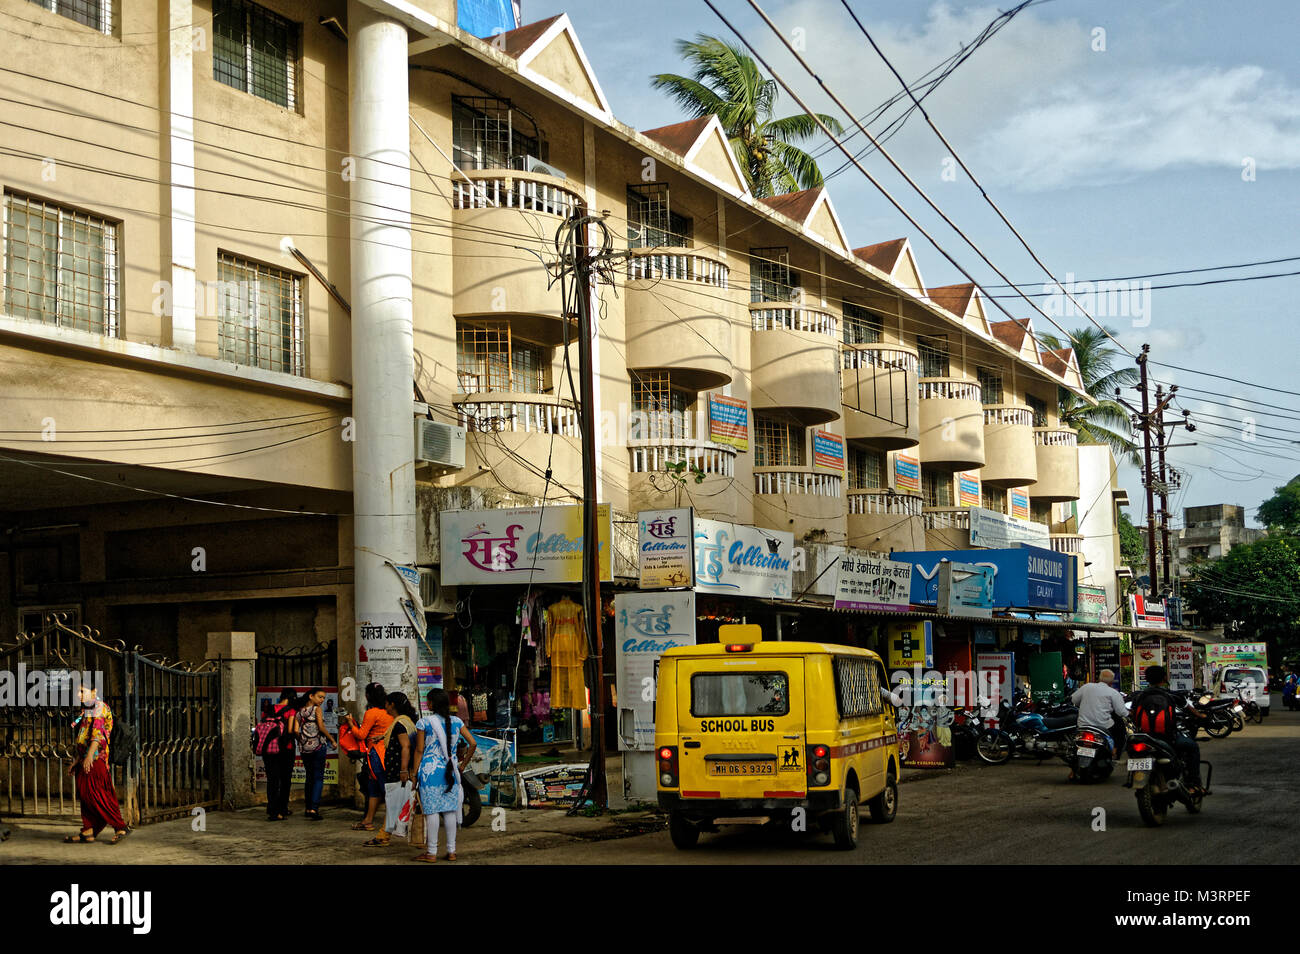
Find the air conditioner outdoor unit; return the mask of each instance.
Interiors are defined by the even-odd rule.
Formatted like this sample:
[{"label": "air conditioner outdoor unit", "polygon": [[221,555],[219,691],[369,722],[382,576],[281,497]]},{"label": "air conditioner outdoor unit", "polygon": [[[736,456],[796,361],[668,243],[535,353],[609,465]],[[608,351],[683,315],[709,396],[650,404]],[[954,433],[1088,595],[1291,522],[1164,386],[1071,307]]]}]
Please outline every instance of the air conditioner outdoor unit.
[{"label": "air conditioner outdoor unit", "polygon": [[438,615],[451,615],[455,613],[457,600],[455,587],[444,587],[440,585],[438,576],[432,569],[419,567],[421,599],[426,613]]},{"label": "air conditioner outdoor unit", "polygon": [[427,463],[446,470],[454,470],[463,469],[465,465],[465,450],[466,432],[464,428],[432,420],[418,416],[415,420],[415,459],[417,463]]},{"label": "air conditioner outdoor unit", "polygon": [[515,168],[525,171],[548,175],[560,179],[567,179],[566,173],[532,156],[523,155],[514,157]]}]

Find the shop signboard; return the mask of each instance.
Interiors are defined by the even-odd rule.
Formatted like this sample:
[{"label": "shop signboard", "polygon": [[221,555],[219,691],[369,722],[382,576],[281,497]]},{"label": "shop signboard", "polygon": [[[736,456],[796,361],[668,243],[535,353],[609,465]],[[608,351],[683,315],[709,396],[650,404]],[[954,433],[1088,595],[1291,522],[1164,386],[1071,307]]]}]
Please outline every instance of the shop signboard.
[{"label": "shop signboard", "polygon": [[1057,704],[1063,701],[1065,691],[1062,656],[1061,652],[1047,652],[1031,655],[1028,660],[1031,691],[1032,701]]},{"label": "shop signboard", "polygon": [[1012,489],[1009,494],[1010,517],[1029,522],[1030,516],[1030,505],[1028,493],[1022,489]]},{"label": "shop signboard", "polygon": [[1148,599],[1141,594],[1130,594],[1129,599],[1129,604],[1135,627],[1141,629],[1169,629],[1163,602]]},{"label": "shop signboard", "polygon": [[1267,667],[1267,644],[1262,642],[1239,642],[1235,643],[1211,643],[1206,646],[1206,665],[1219,669],[1230,665]]},{"label": "shop signboard", "polygon": [[1088,640],[1092,656],[1092,670],[1094,678],[1104,669],[1110,669],[1119,679],[1122,669],[1119,637],[1103,637]]},{"label": "shop signboard", "polygon": [[920,493],[920,463],[918,457],[897,453],[895,457],[895,484],[896,490]]},{"label": "shop signboard", "polygon": [[639,587],[644,590],[690,587],[694,582],[693,511],[690,507],[667,510],[639,511],[638,516],[638,553]]},{"label": "shop signboard", "polygon": [[[304,696],[314,688],[323,688],[326,696],[321,709],[322,720],[330,736],[337,739],[339,719],[339,695],[336,687],[292,686],[291,690],[300,697]],[[256,711],[259,722],[264,713],[273,710],[285,686],[257,686],[256,691]],[[339,781],[337,749],[327,748],[324,776],[324,784],[337,785]],[[304,786],[306,778],[305,769],[299,753],[295,758],[291,778],[291,785]],[[255,781],[264,783],[267,779],[262,757],[254,755]]]},{"label": "shop signboard", "polygon": [[1166,642],[1165,647],[1166,668],[1169,674],[1169,686],[1173,691],[1191,691],[1195,686],[1194,644],[1191,639],[1171,639]]},{"label": "shop signboard", "polygon": [[837,573],[834,608],[847,610],[904,611],[910,609],[911,566],[896,561],[871,559],[847,553],[840,558]]},{"label": "shop signboard", "polygon": [[719,521],[696,519],[694,523],[696,591],[736,596],[747,596],[776,599],[789,599],[792,594],[793,533]]},{"label": "shop signboard", "polygon": [[1074,622],[1103,624],[1109,617],[1107,602],[1106,591],[1104,587],[1084,585],[1078,585],[1077,608],[1073,616]]},{"label": "shop signboard", "polygon": [[961,472],[957,474],[958,506],[963,507],[979,507],[981,500],[981,483],[977,472]]},{"label": "shop signboard", "polygon": [[421,716],[431,714],[427,701],[428,692],[435,688],[442,688],[444,684],[443,667],[443,627],[435,624],[428,627],[426,638],[416,644],[416,680],[418,688],[418,708]]},{"label": "shop signboard", "polygon": [[1149,637],[1134,640],[1134,646],[1133,663],[1135,671],[1135,677],[1134,684],[1143,689],[1147,688],[1146,670],[1149,666],[1164,665],[1163,641],[1157,637]]},{"label": "shop signboard", "polygon": [[695,593],[691,591],[625,592],[615,596],[615,618],[616,676],[619,742],[622,751],[650,751],[654,750],[655,708],[658,665],[661,655],[670,648],[695,644]]},{"label": "shop signboard", "polygon": [[989,626],[975,626],[973,629],[973,643],[977,645],[996,645],[997,640],[995,627]]},{"label": "shop signboard", "polygon": [[[509,508],[486,510],[447,510],[440,512],[441,576],[443,585],[577,583],[582,579],[584,545],[582,505],[556,505],[539,508]],[[611,554],[612,524],[609,504],[598,505],[600,579],[611,580]]]},{"label": "shop signboard", "polygon": [[714,443],[729,445],[741,451],[748,451],[748,407],[746,401],[720,395],[710,395],[708,404],[709,424],[709,440]]},{"label": "shop signboard", "polygon": [[1023,544],[1050,549],[1050,538],[1047,526],[1003,514],[978,506],[970,508],[970,539],[972,547],[999,549],[1013,548]]},{"label": "shop signboard", "polygon": [[978,684],[982,691],[988,687],[990,704],[982,713],[995,718],[1000,700],[1012,701],[1015,681],[1014,654],[1007,652],[992,652],[982,651],[976,654],[976,668],[978,676]]},{"label": "shop signboard", "polygon": [[933,669],[933,629],[930,620],[908,622],[890,623],[887,628],[887,662],[890,670],[911,669],[918,666],[927,669]]},{"label": "shop signboard", "polygon": [[992,567],[994,571],[993,608],[1015,608],[1069,612],[1075,610],[1076,576],[1072,556],[1037,547],[1022,546],[1008,549],[982,550],[946,550],[895,552],[890,558],[913,564],[911,604],[936,606],[938,599],[938,571],[942,560]]},{"label": "shop signboard", "polygon": [[814,469],[843,473],[845,469],[845,461],[844,438],[824,430],[814,429],[813,434],[813,465]]},{"label": "shop signboard", "polygon": [[994,571],[991,567],[973,564],[950,562],[942,562],[939,567],[937,599],[937,608],[942,612],[952,615],[990,618],[992,613],[994,580]]}]

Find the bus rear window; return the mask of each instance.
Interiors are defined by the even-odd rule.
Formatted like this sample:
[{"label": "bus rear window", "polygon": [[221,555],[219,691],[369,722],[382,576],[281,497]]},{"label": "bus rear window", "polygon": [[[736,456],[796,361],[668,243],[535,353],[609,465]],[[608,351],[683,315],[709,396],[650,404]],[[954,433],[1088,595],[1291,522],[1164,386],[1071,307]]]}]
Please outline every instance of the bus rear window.
[{"label": "bus rear window", "polygon": [[695,674],[691,680],[691,714],[698,717],[758,715],[786,715],[789,711],[788,677],[785,672],[721,672]]}]

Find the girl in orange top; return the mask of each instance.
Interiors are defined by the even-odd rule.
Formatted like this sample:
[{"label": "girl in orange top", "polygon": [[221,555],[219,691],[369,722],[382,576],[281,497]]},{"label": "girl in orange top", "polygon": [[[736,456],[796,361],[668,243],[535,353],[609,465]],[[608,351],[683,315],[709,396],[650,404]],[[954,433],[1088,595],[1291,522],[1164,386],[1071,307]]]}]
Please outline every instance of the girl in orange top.
[{"label": "girl in orange top", "polygon": [[386,712],[387,693],[380,683],[369,683],[365,690],[367,705],[361,724],[357,725],[350,713],[345,714],[346,722],[355,736],[364,741],[368,749],[363,762],[363,768],[360,780],[362,790],[367,798],[367,809],[364,819],[351,826],[354,831],[375,831],[374,820],[378,807],[384,799],[385,789],[385,778],[384,765],[385,751],[384,740],[394,717]]}]

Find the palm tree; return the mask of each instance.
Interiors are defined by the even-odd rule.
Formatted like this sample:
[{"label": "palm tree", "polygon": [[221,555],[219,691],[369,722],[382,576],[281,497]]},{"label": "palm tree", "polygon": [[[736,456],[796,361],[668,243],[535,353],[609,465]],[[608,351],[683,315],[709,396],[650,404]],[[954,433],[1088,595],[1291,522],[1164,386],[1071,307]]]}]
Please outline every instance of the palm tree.
[{"label": "palm tree", "polygon": [[[814,158],[792,143],[809,139],[820,131],[813,117],[805,113],[777,119],[771,115],[779,93],[776,81],[764,77],[754,59],[741,49],[712,36],[697,34],[694,41],[679,40],[675,46],[693,70],[692,76],[665,73],[652,76],[652,87],[665,91],[695,118],[717,115],[753,194],[759,198],[821,186],[825,180]],[[837,136],[844,130],[835,117],[819,113],[817,117]]]},{"label": "palm tree", "polygon": [[1048,349],[1057,350],[1073,346],[1085,391],[1098,402],[1091,406],[1069,390],[1061,389],[1059,395],[1061,425],[1077,430],[1079,443],[1108,445],[1119,461],[1139,466],[1141,462],[1135,443],[1124,435],[1131,432],[1129,411],[1113,399],[1116,389],[1132,386],[1140,379],[1138,369],[1131,367],[1115,368],[1115,362],[1121,351],[1107,344],[1115,333],[1111,328],[1086,327],[1069,333],[1071,341],[1068,346],[1052,335],[1041,335],[1040,340]]}]

